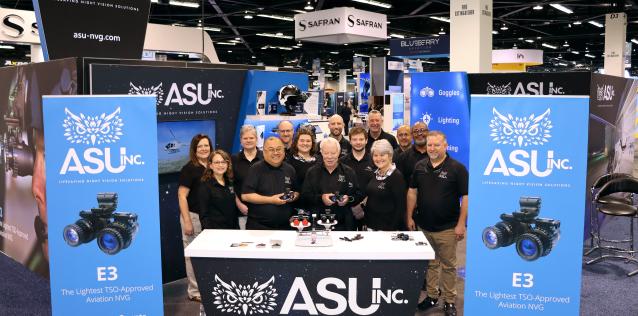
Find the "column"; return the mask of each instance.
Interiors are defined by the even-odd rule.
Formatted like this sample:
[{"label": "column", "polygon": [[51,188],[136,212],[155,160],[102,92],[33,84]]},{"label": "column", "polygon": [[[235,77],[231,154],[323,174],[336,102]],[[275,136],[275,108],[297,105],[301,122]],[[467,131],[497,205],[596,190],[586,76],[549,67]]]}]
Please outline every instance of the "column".
[{"label": "column", "polygon": [[340,69],[339,72],[339,85],[338,92],[346,92],[347,90],[347,69]]},{"label": "column", "polygon": [[450,7],[450,71],[465,71],[471,73],[487,73],[491,72],[492,54],[492,16],[493,12],[492,8],[492,0],[451,0]]},{"label": "column", "polygon": [[626,46],[627,17],[625,13],[612,13],[606,14],[605,29],[605,39],[604,66],[605,74],[623,77],[625,68],[624,58]]}]

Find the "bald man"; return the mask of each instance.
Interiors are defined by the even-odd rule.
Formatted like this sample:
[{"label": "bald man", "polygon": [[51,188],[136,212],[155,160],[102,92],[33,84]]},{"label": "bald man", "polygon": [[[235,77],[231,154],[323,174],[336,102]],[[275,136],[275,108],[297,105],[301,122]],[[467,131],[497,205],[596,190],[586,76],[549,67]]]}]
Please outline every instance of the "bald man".
[{"label": "bald man", "polygon": [[397,136],[396,136],[399,146],[395,149],[394,153],[393,158],[395,162],[399,155],[404,152],[410,148],[412,144],[412,140],[411,129],[409,125],[401,125],[397,130]]},{"label": "bald man", "polygon": [[341,116],[337,114],[330,116],[329,121],[330,136],[339,142],[340,147],[339,158],[349,154],[351,151],[351,145],[349,141],[344,137],[343,132],[344,126],[345,124]]}]

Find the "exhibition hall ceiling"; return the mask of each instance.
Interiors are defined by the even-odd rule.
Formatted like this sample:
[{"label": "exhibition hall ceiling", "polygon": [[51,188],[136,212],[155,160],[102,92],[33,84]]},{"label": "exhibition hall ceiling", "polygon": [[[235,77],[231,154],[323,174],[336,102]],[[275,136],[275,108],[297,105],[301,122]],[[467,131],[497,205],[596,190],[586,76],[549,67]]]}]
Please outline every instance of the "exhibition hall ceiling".
[{"label": "exhibition hall ceiling", "polygon": [[[254,64],[261,63],[271,66],[285,66],[309,69],[314,58],[320,58],[323,67],[330,73],[342,68],[352,69],[352,55],[369,56],[385,56],[388,52],[388,41],[383,41],[345,45],[318,44],[295,41],[293,16],[298,13],[345,6],[385,14],[389,17],[388,35],[405,38],[438,34],[449,34],[450,24],[444,20],[449,17],[449,1],[383,0],[294,0],[284,1],[248,0],[179,0],[152,0],[149,22],[153,23],[203,27],[213,40],[220,60],[224,62],[240,64]],[[603,61],[605,13],[626,12],[628,16],[627,41],[634,40],[633,46],[638,48],[638,0],[574,0],[536,1],[494,0],[493,5],[493,43],[494,49],[524,48],[545,50],[545,64],[541,67],[533,67],[534,71],[562,71],[578,69],[588,70],[602,67]],[[32,2],[28,0],[11,1],[0,0],[0,7],[33,10]],[[447,58],[437,58],[424,65],[426,70],[447,70],[449,63]],[[27,46],[13,50],[0,50],[0,55],[4,58],[24,59]],[[632,74],[638,74],[638,50],[632,48],[633,62]],[[267,37],[263,33],[279,35]]]}]

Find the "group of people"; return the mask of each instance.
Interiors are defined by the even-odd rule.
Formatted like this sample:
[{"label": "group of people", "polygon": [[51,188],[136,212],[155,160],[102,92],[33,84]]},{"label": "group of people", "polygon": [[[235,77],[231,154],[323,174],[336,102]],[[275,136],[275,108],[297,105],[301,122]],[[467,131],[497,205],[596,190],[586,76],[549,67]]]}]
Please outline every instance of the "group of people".
[{"label": "group of people", "polygon": [[[188,245],[202,229],[239,229],[239,222],[245,220],[245,228],[259,230],[289,230],[289,218],[299,209],[318,214],[329,212],[335,215],[337,222],[335,230],[368,230],[375,231],[422,230],[435,251],[437,257],[429,263],[426,280],[427,298],[417,306],[421,311],[436,306],[439,299],[443,299],[445,315],[456,315],[456,244],[464,238],[467,214],[468,173],[466,168],[447,154],[447,138],[442,132],[428,130],[426,123],[418,122],[411,126],[400,126],[396,137],[382,130],[383,118],[379,111],[371,111],[368,115],[368,131],[361,127],[351,127],[346,140],[343,118],[337,114],[329,118],[330,137],[316,143],[314,130],[302,126],[295,131],[291,122],[282,120],[277,127],[278,136],[264,140],[263,151],[257,148],[257,131],[253,126],[245,125],[240,130],[241,151],[231,156],[223,150],[213,150],[207,135],[196,135],[191,142],[189,163],[184,166],[180,175],[178,195],[184,246]],[[187,274],[189,281],[188,296],[193,300],[201,300],[190,262],[186,257]]]}]

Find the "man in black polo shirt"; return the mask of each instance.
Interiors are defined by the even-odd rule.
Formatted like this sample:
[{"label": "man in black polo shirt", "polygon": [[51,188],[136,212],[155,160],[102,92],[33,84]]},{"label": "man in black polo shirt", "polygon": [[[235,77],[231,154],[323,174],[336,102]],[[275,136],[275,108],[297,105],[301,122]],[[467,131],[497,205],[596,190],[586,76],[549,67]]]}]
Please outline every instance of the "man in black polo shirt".
[{"label": "man in black polo shirt", "polygon": [[[456,316],[455,300],[456,296],[456,254],[457,242],[463,239],[466,231],[465,226],[468,208],[468,171],[462,164],[448,156],[446,152],[447,142],[444,134],[438,131],[428,132],[427,141],[427,151],[429,158],[422,160],[416,164],[407,195],[407,223],[409,229],[415,230],[417,226],[421,229],[434,249],[436,255],[434,260],[429,262],[427,273],[427,296],[424,301],[418,304],[418,309],[423,310],[429,309],[437,304],[440,284],[441,297],[444,301],[444,310],[447,316]],[[419,213],[412,214],[416,205]]]},{"label": "man in black polo shirt", "polygon": [[[374,164],[370,153],[366,150],[367,138],[367,132],[361,127],[352,127],[350,131],[349,136],[352,149],[350,153],[340,158],[339,162],[348,166],[354,170],[356,174],[361,196],[364,196],[364,191],[369,181],[374,177],[374,173],[377,168]],[[358,221],[364,217],[362,205],[358,204],[352,208],[353,214]],[[354,224],[358,227],[363,225],[356,220]]]},{"label": "man in black polo shirt", "polygon": [[369,153],[373,143],[373,142],[380,139],[387,139],[395,150],[398,146],[396,138],[392,135],[382,130],[383,122],[383,117],[381,113],[376,110],[371,110],[368,115],[368,130],[369,128],[368,137],[368,142],[366,146],[366,149]]},{"label": "man in black polo shirt", "polygon": [[396,165],[403,175],[406,183],[410,183],[410,179],[413,172],[414,168],[418,161],[427,158],[427,140],[428,126],[423,122],[418,122],[413,125],[412,132],[412,137],[414,140],[414,145],[409,148],[404,152],[400,154],[396,161]]},{"label": "man in black polo shirt", "polygon": [[306,175],[306,179],[311,179],[304,182],[302,192],[302,199],[312,212],[318,214],[323,214],[327,208],[335,215],[338,222],[334,230],[353,230],[354,228],[352,212],[351,207],[359,203],[361,199],[358,187],[356,174],[351,168],[339,162],[338,158],[340,150],[339,142],[332,138],[327,138],[322,141],[320,145],[324,163],[315,165],[309,169]]},{"label": "man in black polo shirt", "polygon": [[339,157],[342,157],[348,154],[351,150],[351,145],[348,141],[343,135],[344,123],[343,119],[340,115],[336,114],[329,118],[328,123],[329,121],[330,136],[338,141],[340,145],[340,150]]},{"label": "man in black polo shirt", "polygon": [[294,125],[290,121],[286,120],[282,120],[277,126],[277,133],[280,139],[283,143],[285,147],[286,153],[286,157],[291,156],[290,150],[294,136]]},{"label": "man in black polo shirt", "polygon": [[[249,170],[248,175],[244,182],[242,190],[242,200],[248,204],[248,216],[246,229],[259,229],[263,230],[274,229],[284,230],[289,229],[289,219],[293,212],[291,203],[299,197],[298,188],[296,188],[296,177],[294,168],[288,164],[284,162],[285,152],[284,144],[279,138],[269,137],[264,143],[264,160],[253,165]],[[286,201],[284,197],[289,191],[292,197]]]},{"label": "man in black polo shirt", "polygon": [[400,154],[410,149],[412,145],[412,138],[411,129],[409,125],[402,125],[397,128],[396,132],[397,134],[396,138],[399,146],[394,150],[393,157],[395,164]]}]

